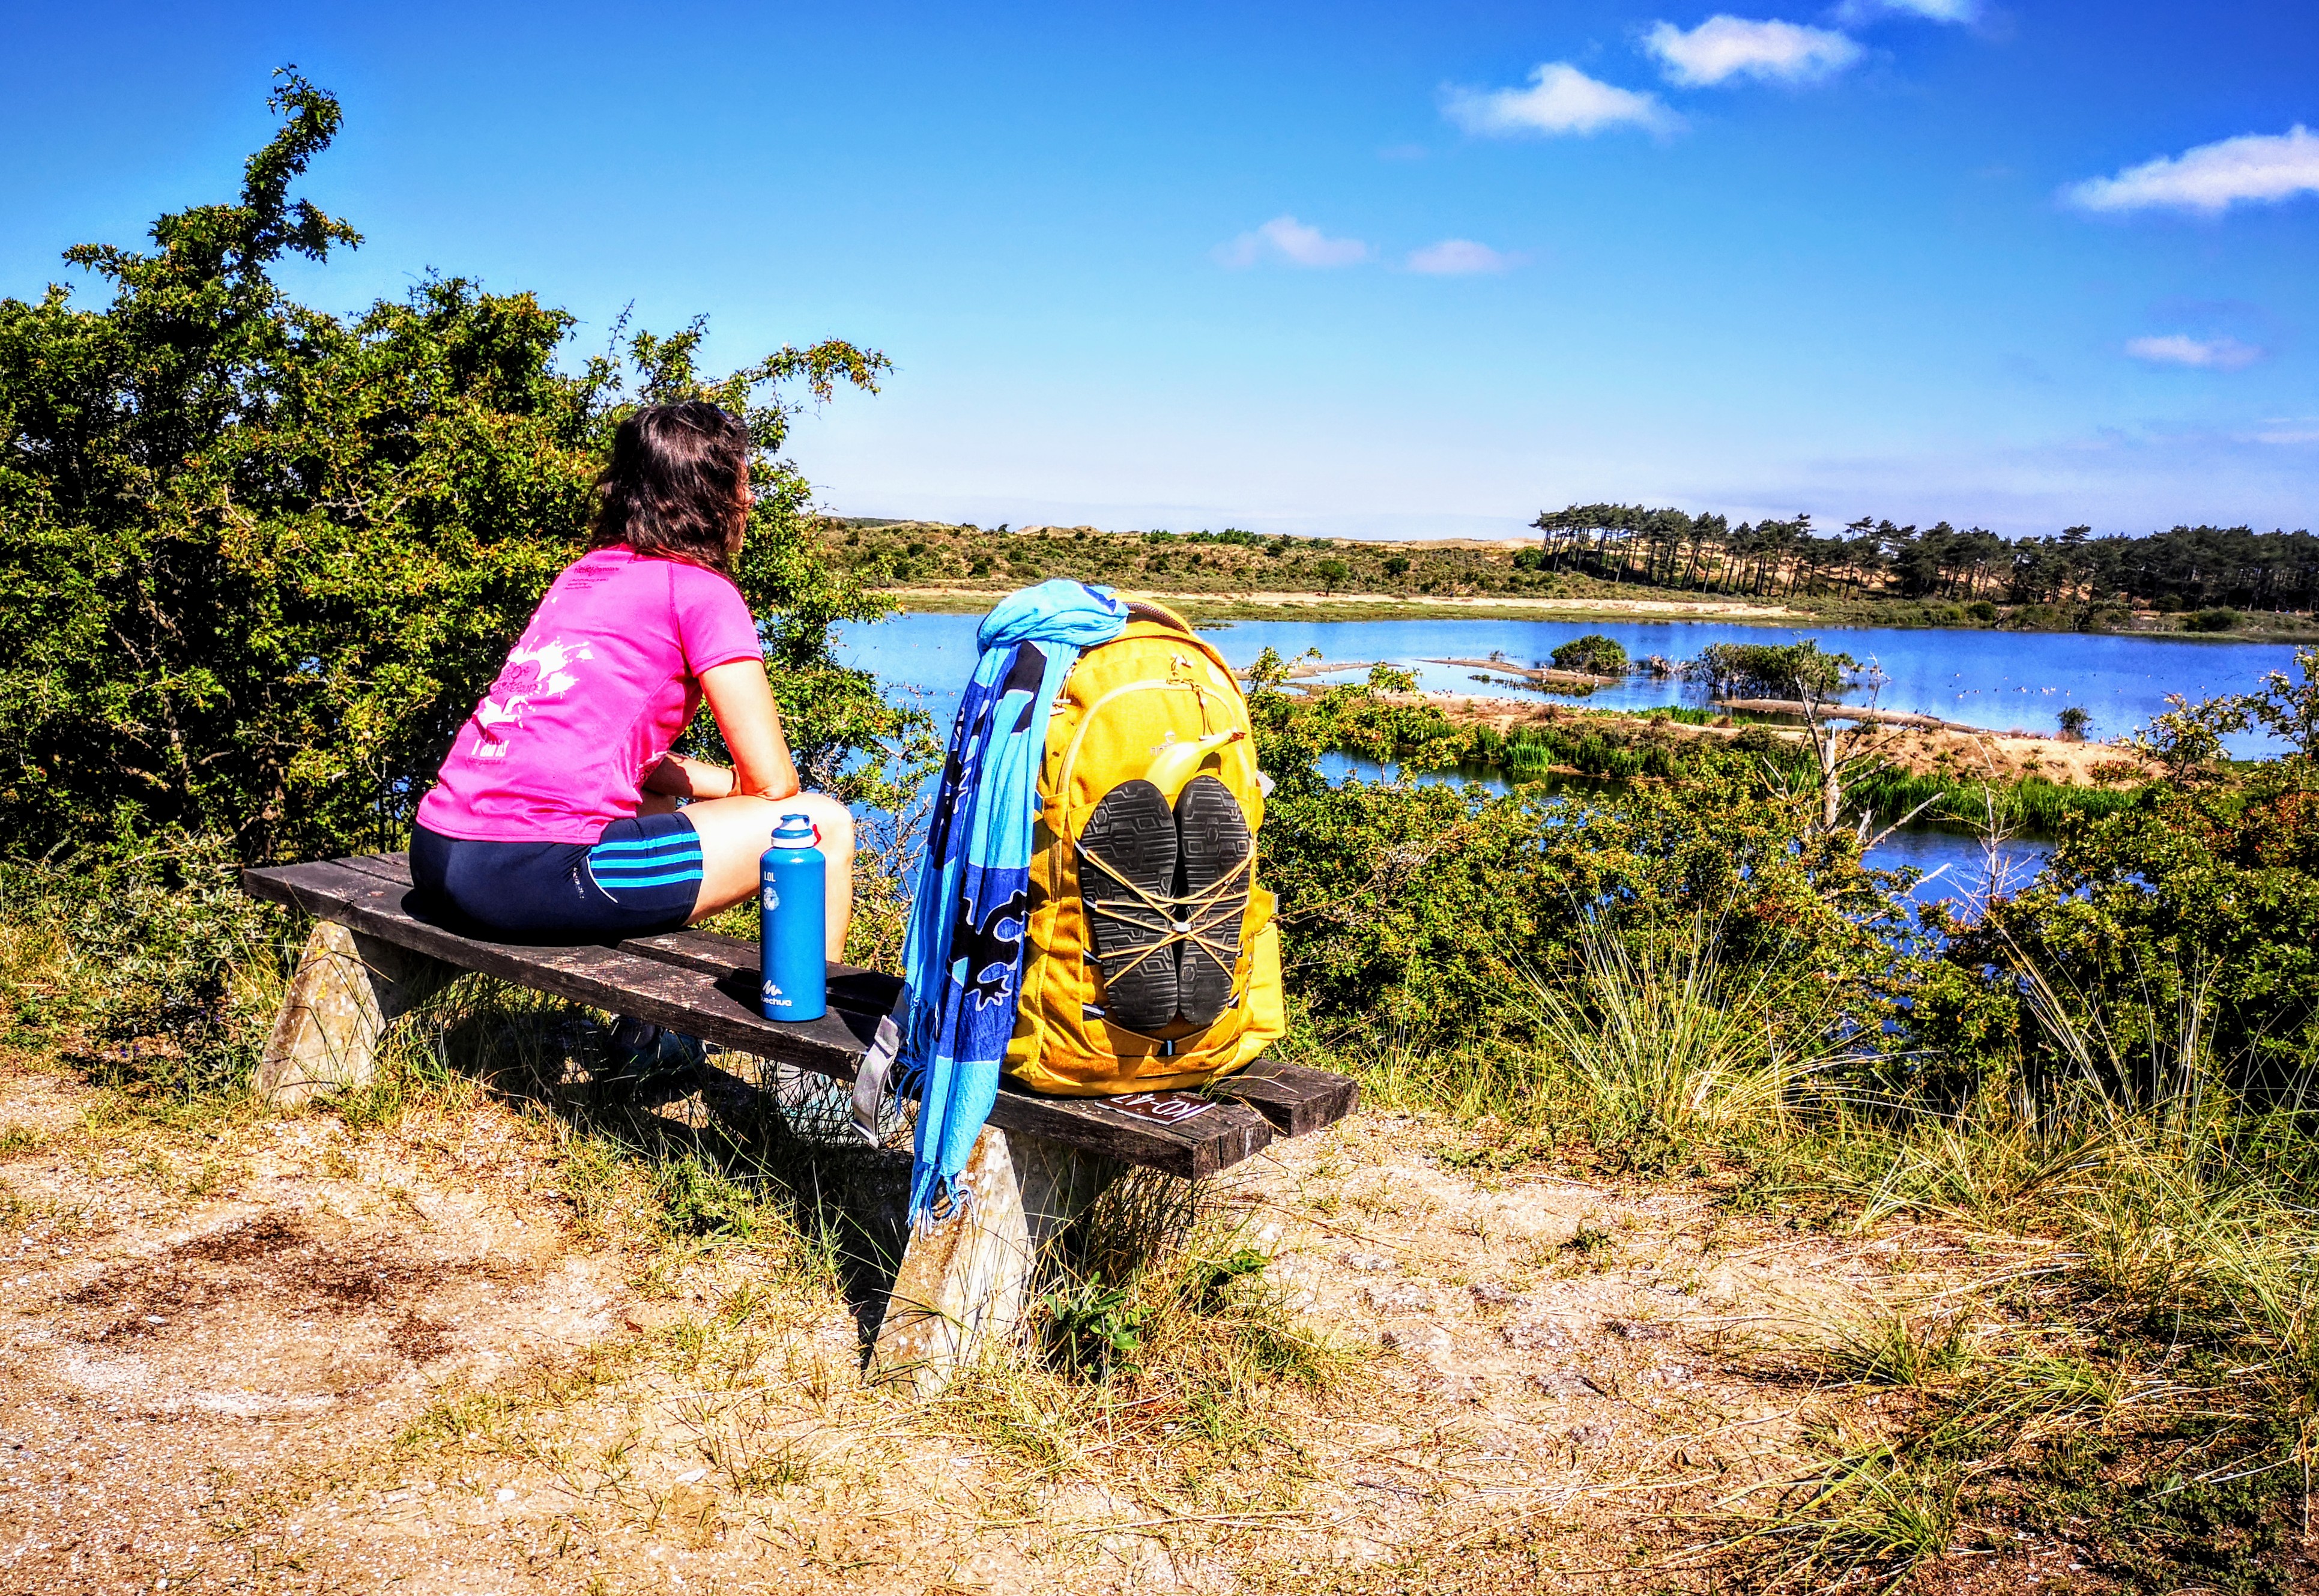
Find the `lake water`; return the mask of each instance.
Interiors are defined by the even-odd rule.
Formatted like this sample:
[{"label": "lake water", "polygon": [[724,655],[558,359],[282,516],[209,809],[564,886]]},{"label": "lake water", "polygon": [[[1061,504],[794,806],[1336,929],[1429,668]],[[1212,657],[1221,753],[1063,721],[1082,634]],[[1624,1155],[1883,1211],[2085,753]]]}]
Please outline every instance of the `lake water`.
[{"label": "lake water", "polygon": [[[2114,737],[2148,723],[2172,693],[2192,699],[2255,690],[2269,671],[2294,672],[2292,646],[2153,637],[1983,631],[1823,627],[1787,629],[1714,621],[1427,620],[1238,621],[1203,633],[1232,665],[1247,665],[1269,646],[1286,658],[1317,647],[1328,662],[1387,662],[1413,672],[1425,690],[1549,698],[1503,677],[1478,683],[1471,668],[1427,663],[1449,658],[1484,660],[1494,652],[1520,666],[1545,662],[1557,645],[1593,632],[1614,637],[1633,658],[1692,659],[1710,642],[1787,643],[1809,636],[1882,671],[1878,705],[1996,730],[2052,731],[2061,708],[2078,704],[2092,712],[2094,736]],[[946,732],[974,662],[978,615],[908,614],[838,628],[839,656],[918,699]],[[1978,896],[1985,885],[1987,861],[1978,839],[1926,827],[1894,836],[1872,856],[1875,864],[1940,872],[1920,890],[1920,897]],[[1705,702],[1701,684],[1638,676],[1579,699],[1554,694],[1551,700],[1619,710]],[[2036,840],[2018,839],[2007,845],[2005,868],[2023,879],[2047,850]],[[2233,752],[2247,757],[2269,751],[2264,738],[2248,734],[2232,740]],[[1333,774],[1357,774],[1350,762],[1335,761]]]},{"label": "lake water", "polygon": [[[1875,700],[1883,708],[1926,714],[1993,730],[2053,731],[2061,708],[2078,704],[2092,712],[2092,735],[2111,738],[2147,724],[2170,693],[2191,699],[2253,690],[2269,671],[2294,672],[2292,646],[2160,637],[1963,630],[1817,627],[1800,630],[1715,622],[1451,620],[1242,621],[1203,633],[1234,667],[1251,663],[1268,645],[1287,658],[1317,647],[1328,662],[1388,662],[1417,672],[1422,689],[1510,696],[1548,696],[1502,678],[1477,683],[1470,668],[1426,663],[1447,658],[1486,659],[1495,651],[1518,666],[1545,663],[1556,646],[1593,632],[1613,637],[1635,658],[1693,659],[1712,642],[1785,644],[1808,637],[1880,668],[1885,678]],[[977,616],[912,614],[840,629],[842,655],[890,681],[928,690],[952,707],[973,662]],[[1637,676],[1573,702],[1610,710],[1706,702],[1702,684]],[[2263,739],[2251,735],[2233,739],[2233,752],[2248,756],[2264,752]]]}]

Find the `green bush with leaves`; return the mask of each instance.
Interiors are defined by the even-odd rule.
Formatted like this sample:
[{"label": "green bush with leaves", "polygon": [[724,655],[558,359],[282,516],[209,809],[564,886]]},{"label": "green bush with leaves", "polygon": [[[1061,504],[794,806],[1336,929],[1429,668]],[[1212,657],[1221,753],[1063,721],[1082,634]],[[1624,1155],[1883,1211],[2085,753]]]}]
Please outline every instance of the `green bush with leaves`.
[{"label": "green bush with leaves", "polygon": [[1840,990],[1854,1026],[1875,1025],[1895,940],[1910,934],[1892,895],[1905,877],[1865,869],[1850,834],[1806,835],[1793,803],[1774,797],[1754,762],[1704,748],[1665,779],[1584,800],[1524,788],[1497,795],[1475,784],[1328,781],[1322,760],[1338,750],[1434,770],[1453,768],[1469,740],[1430,707],[1351,685],[1297,697],[1282,690],[1286,663],[1269,654],[1251,671],[1250,705],[1263,767],[1277,781],[1259,834],[1261,878],[1280,895],[1288,980],[1315,1020],[1332,1033],[1380,1031],[1426,1042],[1532,1029],[1535,1014],[1520,996],[1525,969],[1557,978],[1582,964],[1585,929],[1602,917],[1647,935],[1705,916],[1733,963],[1802,973]]},{"label": "green bush with leaves", "polygon": [[2049,1096],[2069,1084],[2133,1104],[2162,1096],[2174,1071],[2209,1054],[2235,1087],[2298,1098],[2319,1069],[2319,762],[2296,756],[2259,763],[2236,780],[2151,783],[2123,813],[2069,824],[2044,873],[2016,896],[1998,900],[1976,924],[1951,927],[1950,962],[1981,978],[1987,998],[2001,1005],[2001,1022],[1980,1026],[1979,1044],[1997,1055],[2016,1054]]},{"label": "green bush with leaves", "polygon": [[1849,654],[1823,652],[1814,638],[1790,645],[1712,643],[1701,649],[1699,664],[1717,697],[1739,697],[1755,694],[1783,698],[1828,699],[1834,696],[1859,664]]},{"label": "green bush with leaves", "polygon": [[1595,634],[1584,636],[1558,646],[1551,653],[1552,664],[1558,669],[1602,675],[1622,674],[1629,664],[1627,651],[1618,641],[1605,635]]},{"label": "green bush with leaves", "polygon": [[746,416],[755,437],[758,502],[737,579],[767,627],[775,688],[808,780],[836,786],[852,753],[909,729],[865,675],[839,669],[826,643],[830,622],[880,614],[883,603],[827,570],[811,532],[808,482],[778,455],[800,392],[821,400],[843,383],[872,389],[885,359],[841,341],[787,349],[721,378],[697,370],[700,322],[666,338],[619,329],[605,354],[564,362],[574,319],[534,299],[440,275],[347,319],[293,302],[269,275],[286,256],[320,261],[361,241],[353,228],[290,192],[341,124],[334,97],[285,71],[272,99],[280,130],[247,164],[239,198],[161,216],[149,252],[91,244],[66,254],[110,286],[110,302],[84,308],[66,287],[0,302],[0,821],[9,851],[33,855],[171,834],[223,836],[244,861],[309,857],[393,844],[446,747],[547,583],[581,548],[593,481],[618,422],[637,402],[703,396]]}]

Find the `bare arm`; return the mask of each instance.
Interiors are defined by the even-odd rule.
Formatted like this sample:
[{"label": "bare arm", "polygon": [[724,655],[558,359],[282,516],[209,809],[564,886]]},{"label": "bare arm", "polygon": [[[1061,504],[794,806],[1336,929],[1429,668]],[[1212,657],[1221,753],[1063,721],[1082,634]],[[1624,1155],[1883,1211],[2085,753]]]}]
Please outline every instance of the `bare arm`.
[{"label": "bare arm", "polygon": [[740,790],[735,771],[706,761],[669,753],[645,777],[641,784],[643,791],[682,798],[708,799],[731,796]]},{"label": "bare arm", "polygon": [[794,797],[801,786],[783,735],[766,673],[761,660],[741,659],[719,665],[701,674],[703,695],[735,760],[733,792],[778,800]]}]

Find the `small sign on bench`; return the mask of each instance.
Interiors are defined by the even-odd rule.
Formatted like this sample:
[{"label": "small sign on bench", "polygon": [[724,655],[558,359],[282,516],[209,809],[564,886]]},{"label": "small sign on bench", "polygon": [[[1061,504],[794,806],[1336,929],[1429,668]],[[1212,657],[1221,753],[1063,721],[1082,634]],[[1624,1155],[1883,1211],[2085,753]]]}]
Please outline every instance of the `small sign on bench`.
[{"label": "small sign on bench", "polygon": [[1113,1107],[1133,1117],[1161,1124],[1178,1124],[1199,1116],[1215,1105],[1212,1100],[1180,1091],[1134,1093],[1105,1099]]}]

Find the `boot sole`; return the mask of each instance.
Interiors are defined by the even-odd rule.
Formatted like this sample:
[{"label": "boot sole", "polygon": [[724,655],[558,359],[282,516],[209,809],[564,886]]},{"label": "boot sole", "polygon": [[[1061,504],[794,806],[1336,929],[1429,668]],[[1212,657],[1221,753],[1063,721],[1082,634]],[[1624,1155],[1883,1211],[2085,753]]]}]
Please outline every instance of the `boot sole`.
[{"label": "boot sole", "polygon": [[1190,930],[1180,949],[1178,1000],[1182,1020],[1199,1028],[1212,1024],[1230,1005],[1241,933],[1250,899],[1251,835],[1244,811],[1228,788],[1214,776],[1200,775],[1184,786],[1175,807],[1185,915]]},{"label": "boot sole", "polygon": [[1091,942],[1105,987],[1105,1015],[1110,1022],[1134,1032],[1155,1032],[1172,1022],[1179,1002],[1176,951],[1164,945],[1171,935],[1170,904],[1178,870],[1178,825],[1164,794],[1150,781],[1135,780],[1117,785],[1098,802],[1078,838],[1078,885],[1087,913]]}]

